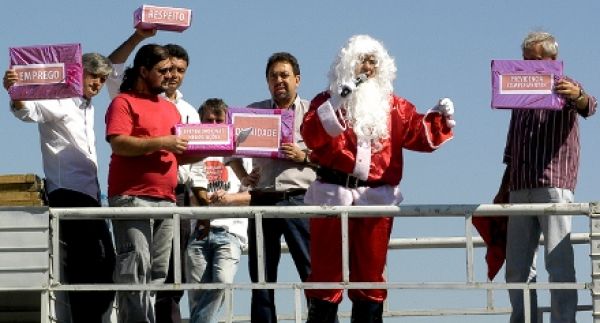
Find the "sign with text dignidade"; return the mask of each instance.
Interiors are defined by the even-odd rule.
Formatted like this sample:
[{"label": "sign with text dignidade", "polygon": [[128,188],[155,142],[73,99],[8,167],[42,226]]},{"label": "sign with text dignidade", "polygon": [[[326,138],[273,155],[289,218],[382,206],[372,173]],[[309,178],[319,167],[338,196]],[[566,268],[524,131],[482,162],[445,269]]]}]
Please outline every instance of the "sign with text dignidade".
[{"label": "sign with text dignidade", "polygon": [[294,110],[268,109],[240,108],[229,108],[230,119],[233,125],[236,139],[236,146],[235,155],[242,157],[254,157],[285,158],[279,151],[282,143],[292,143],[294,140]]}]

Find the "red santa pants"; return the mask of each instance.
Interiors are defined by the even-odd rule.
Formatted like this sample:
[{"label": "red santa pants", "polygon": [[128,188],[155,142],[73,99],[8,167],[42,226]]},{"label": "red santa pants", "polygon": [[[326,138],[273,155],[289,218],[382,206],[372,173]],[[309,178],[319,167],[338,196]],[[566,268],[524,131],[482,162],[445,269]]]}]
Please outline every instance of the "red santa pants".
[{"label": "red santa pants", "polygon": [[[389,240],[392,228],[393,217],[375,217],[373,218],[350,218],[348,222],[349,236],[349,277],[351,282],[384,282],[383,272],[385,266]],[[311,259],[311,273],[308,279],[309,282],[342,282],[341,219],[310,218],[311,241],[310,245]],[[354,301],[383,302],[387,296],[387,291],[383,289],[353,289],[348,292],[349,298]],[[343,289],[320,290],[306,290],[307,297],[335,303],[341,303],[343,296]]]}]

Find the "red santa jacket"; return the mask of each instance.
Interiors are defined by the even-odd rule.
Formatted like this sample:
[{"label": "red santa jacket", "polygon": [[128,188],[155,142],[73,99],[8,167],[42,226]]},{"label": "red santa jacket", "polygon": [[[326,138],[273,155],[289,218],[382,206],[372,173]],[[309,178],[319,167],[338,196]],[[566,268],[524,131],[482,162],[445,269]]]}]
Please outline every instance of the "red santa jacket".
[{"label": "red santa jacket", "polygon": [[301,130],[302,136],[307,146],[311,151],[310,157],[311,161],[322,166],[350,174],[371,182],[377,182],[394,186],[398,185],[402,177],[403,161],[402,149],[424,152],[431,152],[453,137],[453,131],[446,126],[446,122],[440,113],[436,111],[430,111],[425,114],[417,113],[415,106],[404,98],[392,95],[390,99],[391,106],[388,127],[390,134],[388,138],[381,140],[381,146],[375,149],[368,146],[367,156],[362,152],[356,136],[352,128],[345,126],[330,105],[323,105],[330,97],[328,92],[322,92],[312,100],[309,110],[305,115]]}]

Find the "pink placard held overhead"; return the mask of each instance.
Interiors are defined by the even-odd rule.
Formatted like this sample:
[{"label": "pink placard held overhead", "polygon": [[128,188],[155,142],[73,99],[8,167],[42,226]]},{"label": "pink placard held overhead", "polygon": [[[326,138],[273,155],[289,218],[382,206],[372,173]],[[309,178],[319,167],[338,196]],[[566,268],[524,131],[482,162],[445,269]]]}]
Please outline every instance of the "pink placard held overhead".
[{"label": "pink placard held overhead", "polygon": [[83,93],[82,85],[83,77],[81,44],[61,44],[57,45],[43,45],[9,48],[10,68],[16,70],[18,81],[10,88],[8,92],[12,100],[56,99],[60,98],[81,97]]},{"label": "pink placard held overhead", "polygon": [[187,29],[191,26],[192,13],[191,9],[170,7],[164,7],[149,5],[143,5],[134,11],[134,27],[139,27],[143,29],[157,29],[161,30],[181,32]]},{"label": "pink placard held overhead", "polygon": [[233,125],[236,138],[236,146],[235,155],[241,157],[256,157],[279,158],[285,158],[280,151],[281,144],[294,142],[294,110],[270,109],[236,108],[230,108],[228,111],[228,119]]},{"label": "pink placard held overhead", "polygon": [[555,60],[492,60],[491,64],[492,80],[492,108],[503,109],[542,109],[561,110],[564,104],[564,98],[554,92],[555,83],[563,76],[563,62]]},{"label": "pink placard held overhead", "polygon": [[229,124],[178,124],[175,129],[176,135],[186,137],[188,140],[188,145],[185,154],[198,154],[210,156],[229,156],[233,154],[235,146],[235,140],[234,136],[233,125]]}]

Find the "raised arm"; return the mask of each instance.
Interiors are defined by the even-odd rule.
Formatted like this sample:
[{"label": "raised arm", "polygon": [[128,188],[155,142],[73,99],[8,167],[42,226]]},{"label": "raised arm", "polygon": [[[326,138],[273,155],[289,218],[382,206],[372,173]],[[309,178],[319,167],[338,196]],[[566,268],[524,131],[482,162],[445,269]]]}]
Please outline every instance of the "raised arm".
[{"label": "raised arm", "polygon": [[108,57],[110,61],[114,64],[121,64],[125,63],[138,44],[144,40],[153,36],[156,35],[156,29],[144,29],[136,28],[133,34],[111,53]]}]

